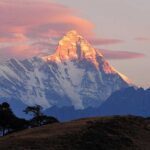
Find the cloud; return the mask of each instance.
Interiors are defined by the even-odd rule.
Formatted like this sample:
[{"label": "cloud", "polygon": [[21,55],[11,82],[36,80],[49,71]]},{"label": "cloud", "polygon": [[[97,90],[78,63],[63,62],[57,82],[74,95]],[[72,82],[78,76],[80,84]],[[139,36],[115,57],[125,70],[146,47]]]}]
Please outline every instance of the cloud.
[{"label": "cloud", "polygon": [[[28,44],[22,44],[14,46],[10,46],[3,48],[0,49],[0,54],[1,58],[6,59],[12,57],[25,59],[23,58],[29,58],[35,56],[43,56],[51,54],[54,52],[57,46],[57,45],[51,42],[49,45],[50,41],[40,41],[35,43],[35,42]],[[119,59],[123,60],[124,59],[130,59],[141,58],[145,57],[145,55],[141,53],[132,52],[126,51],[118,51],[102,49],[96,49],[98,50],[103,54],[105,58],[110,60]]]},{"label": "cloud", "polygon": [[126,51],[115,51],[103,49],[100,50],[100,52],[106,57],[104,58],[111,59],[128,59],[141,58],[145,57],[145,55],[141,53],[132,52]]},{"label": "cloud", "polygon": [[0,43],[8,43],[21,42],[27,41],[28,38],[24,35],[21,33],[15,33],[13,34],[8,34],[10,35],[7,34],[1,37],[0,38]]},{"label": "cloud", "polygon": [[[101,45],[116,44],[122,43],[123,41],[118,39],[104,38],[96,38],[94,32],[93,34],[94,25],[93,23],[85,19],[78,16],[78,12],[75,10],[60,4],[58,4],[48,0],[1,0],[0,3],[0,58],[15,57],[20,58],[31,57],[37,55],[45,54],[48,52],[53,52],[56,47],[56,43],[53,41],[58,41],[60,37],[68,31],[73,29],[76,30],[88,39],[91,44],[95,46]],[[112,52],[112,51],[105,50],[104,53],[108,59],[115,59],[138,58],[143,54],[116,51]]]},{"label": "cloud", "polygon": [[150,41],[150,38],[146,37],[136,37],[135,39],[136,41],[145,42]]},{"label": "cloud", "polygon": [[117,44],[125,42],[123,41],[118,39],[106,38],[90,38],[88,39],[91,44],[96,46],[100,45],[104,45]]},{"label": "cloud", "polygon": [[3,48],[0,49],[0,56],[1,56],[0,58],[4,60],[4,59],[13,58],[20,58],[22,59],[36,55],[38,55],[40,51],[38,50],[40,49],[31,49],[33,48],[29,45],[25,44],[20,44],[22,45],[18,45],[11,47],[13,46],[10,46]]},{"label": "cloud", "polygon": [[[23,55],[22,51],[24,51],[28,48],[33,47],[33,45],[29,45],[29,43],[34,41],[35,42],[34,47],[38,41],[42,39],[43,40],[47,41],[47,39],[57,38],[61,37],[64,33],[70,30],[74,29],[86,36],[90,36],[95,34],[93,33],[94,25],[94,24],[89,21],[78,16],[78,13],[74,10],[67,7],[63,5],[55,3],[51,1],[47,0],[1,0],[0,3],[0,48],[4,48],[3,49],[0,54],[5,53],[4,49],[5,46],[6,53],[9,49],[10,56],[15,55]],[[35,50],[28,52],[31,56],[35,54],[36,54],[37,50],[36,48]],[[39,45],[39,47],[40,47],[44,45]],[[22,46],[19,45],[22,43]]]},{"label": "cloud", "polygon": [[78,17],[76,12],[74,10],[62,5],[50,2],[47,0],[25,0],[27,1],[21,0],[3,0],[0,4],[0,21],[1,19],[0,26],[1,26],[0,31],[1,35],[6,36],[6,37],[15,34],[22,34],[33,37],[38,35],[41,36],[50,36],[52,35],[48,33],[60,33],[65,32],[71,29],[75,29],[83,33],[83,34],[87,34],[92,33],[94,26],[93,24],[85,19]]}]

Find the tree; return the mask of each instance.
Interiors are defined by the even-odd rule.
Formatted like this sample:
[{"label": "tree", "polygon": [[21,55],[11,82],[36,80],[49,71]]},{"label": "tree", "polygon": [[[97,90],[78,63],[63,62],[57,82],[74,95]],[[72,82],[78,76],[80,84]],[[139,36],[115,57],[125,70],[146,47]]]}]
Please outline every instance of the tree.
[{"label": "tree", "polygon": [[11,122],[14,117],[14,115],[8,103],[5,102],[1,104],[0,107],[0,126],[2,131],[2,135],[4,136],[6,132],[6,129],[8,133],[10,129],[10,126]]},{"label": "tree", "polygon": [[33,117],[30,121],[31,127],[33,127],[45,125],[50,123],[59,122],[56,118],[44,115],[42,112],[42,107],[38,105],[34,106],[29,106],[23,111],[27,114],[29,114],[29,113],[33,115]]},{"label": "tree", "polygon": [[42,124],[42,115],[43,117],[42,111],[42,107],[39,105],[35,105],[37,106],[31,106],[25,107],[27,108],[23,111],[27,114],[29,114],[33,115],[33,119],[31,119],[31,122],[33,126],[41,126]]},{"label": "tree", "polygon": [[23,111],[27,114],[31,113],[34,117],[42,116],[42,110],[43,108],[39,105],[35,105],[37,106],[31,106],[25,107],[27,108]]},{"label": "tree", "polygon": [[0,128],[2,132],[2,134],[3,136],[11,132],[14,132],[15,131],[24,129],[28,127],[27,121],[25,119],[21,119],[15,116],[15,115],[12,111],[9,104],[5,102],[1,104],[0,105]]}]

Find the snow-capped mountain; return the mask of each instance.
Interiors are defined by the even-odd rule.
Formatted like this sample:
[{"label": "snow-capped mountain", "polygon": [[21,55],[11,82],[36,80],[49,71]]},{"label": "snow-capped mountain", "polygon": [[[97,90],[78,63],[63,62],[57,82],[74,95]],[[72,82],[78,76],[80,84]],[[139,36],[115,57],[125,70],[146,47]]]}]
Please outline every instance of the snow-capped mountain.
[{"label": "snow-capped mountain", "polygon": [[20,100],[26,104],[31,105],[38,104],[46,108],[53,106],[73,106],[77,109],[83,109],[89,107],[97,107],[111,95],[114,91],[130,86],[132,83],[128,79],[128,78],[117,71],[108,63],[100,52],[92,47],[84,38],[75,31],[69,31],[59,42],[56,51],[53,55],[49,55],[44,57],[35,57],[31,59],[19,60],[15,59],[11,59],[7,61],[0,64],[0,97],[7,100]]}]

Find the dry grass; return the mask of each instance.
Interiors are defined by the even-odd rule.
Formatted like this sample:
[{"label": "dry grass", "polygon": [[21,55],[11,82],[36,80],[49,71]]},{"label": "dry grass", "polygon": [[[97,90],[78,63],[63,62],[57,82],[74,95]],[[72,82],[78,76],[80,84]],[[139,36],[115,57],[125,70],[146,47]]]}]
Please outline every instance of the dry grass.
[{"label": "dry grass", "polygon": [[29,129],[0,138],[0,150],[150,150],[150,120],[145,118],[129,116],[119,117],[103,117],[89,118],[77,120],[66,123],[59,123],[48,125],[42,127]]}]

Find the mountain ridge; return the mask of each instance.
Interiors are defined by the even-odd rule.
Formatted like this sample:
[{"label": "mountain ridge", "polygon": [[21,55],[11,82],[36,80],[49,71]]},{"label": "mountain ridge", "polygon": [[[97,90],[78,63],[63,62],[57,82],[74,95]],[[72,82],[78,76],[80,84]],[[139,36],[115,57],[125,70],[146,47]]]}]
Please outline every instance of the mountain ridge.
[{"label": "mountain ridge", "polygon": [[115,92],[105,101],[99,107],[95,108],[89,107],[83,110],[75,110],[72,105],[72,107],[65,107],[59,108],[56,106],[52,106],[54,107],[45,110],[44,113],[48,115],[52,115],[59,119],[61,121],[69,121],[73,119],[85,118],[90,117],[99,116],[103,116],[122,115],[132,115],[136,116],[149,117],[150,115],[150,108],[149,110],[150,104],[150,100],[149,102],[150,96],[150,89],[143,90],[145,89],[141,88],[133,87],[128,87]]}]

